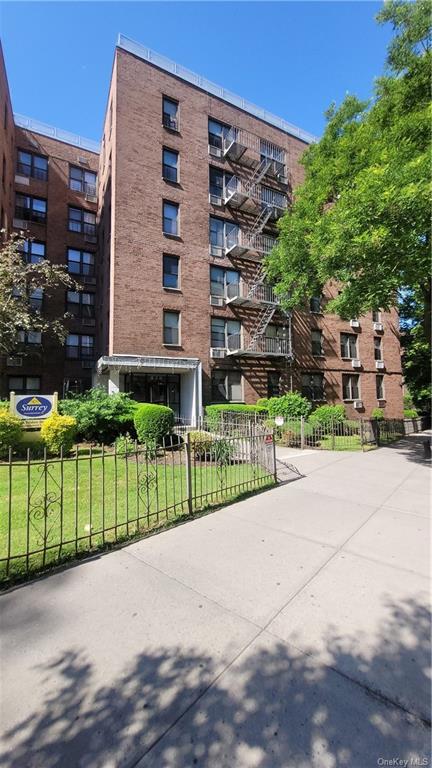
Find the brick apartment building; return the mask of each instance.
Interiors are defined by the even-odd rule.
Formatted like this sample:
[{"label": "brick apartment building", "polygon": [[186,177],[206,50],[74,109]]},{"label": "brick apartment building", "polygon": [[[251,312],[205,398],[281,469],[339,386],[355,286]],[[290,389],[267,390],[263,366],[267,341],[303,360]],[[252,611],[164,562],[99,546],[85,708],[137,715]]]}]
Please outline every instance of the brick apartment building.
[{"label": "brick apartment building", "polygon": [[276,221],[291,204],[294,189],[303,179],[299,158],[314,137],[120,35],[115,54],[100,153],[94,143],[16,116],[14,126],[5,72],[1,74],[0,114],[5,116],[0,135],[3,159],[2,218],[4,228],[23,229],[34,240],[28,247],[28,258],[44,256],[64,265],[82,282],[82,292],[40,298],[55,315],[67,310],[74,316],[67,321],[69,334],[65,349],[46,339],[23,338],[23,356],[2,361],[4,388],[19,391],[78,391],[98,382],[111,392],[130,391],[137,399],[169,404],[180,418],[193,421],[207,402],[248,402],[296,388],[316,402],[345,402],[349,416],[369,415],[373,407],[382,406],[389,418],[402,414],[402,384],[397,311],[375,313],[347,322],[322,311],[337,286],[328,285],[322,297],[311,297],[310,305],[287,315],[263,278],[262,259],[270,251],[277,235]]}]

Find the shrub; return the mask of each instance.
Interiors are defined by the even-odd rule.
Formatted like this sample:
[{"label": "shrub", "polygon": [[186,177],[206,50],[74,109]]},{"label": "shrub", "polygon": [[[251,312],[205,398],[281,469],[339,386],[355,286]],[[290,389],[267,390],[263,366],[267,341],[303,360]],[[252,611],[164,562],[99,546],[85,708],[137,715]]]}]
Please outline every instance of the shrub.
[{"label": "shrub", "polygon": [[81,395],[74,396],[59,402],[58,411],[63,415],[73,416],[77,423],[77,438],[89,442],[111,444],[119,435],[128,433],[135,437],[135,431],[133,418],[135,410],[138,404],[125,393],[118,393],[110,395],[101,388],[94,388]]},{"label": "shrub", "polygon": [[403,396],[403,400],[404,408],[407,409],[412,409],[414,408],[414,404],[412,396],[410,392],[406,392]]},{"label": "shrub", "polygon": [[418,417],[418,413],[416,409],[412,408],[408,408],[410,409],[404,409],[404,418],[416,418]]},{"label": "shrub", "polygon": [[268,408],[268,398],[261,398],[257,400],[256,405],[256,406],[264,408],[266,411]]},{"label": "shrub", "polygon": [[9,400],[0,400],[0,410],[6,409],[9,410],[10,404]]},{"label": "shrub", "polygon": [[378,407],[373,409],[371,415],[372,419],[380,420],[384,419],[384,410],[381,408],[379,408]]},{"label": "shrub", "polygon": [[215,460],[219,466],[225,466],[229,464],[235,451],[235,448],[233,443],[225,439],[220,439],[215,441],[214,446],[213,453]]},{"label": "shrub", "polygon": [[12,415],[4,409],[0,409],[0,457],[5,458],[8,456],[9,448],[14,448],[21,440],[23,429],[21,420],[17,417]]},{"label": "shrub", "polygon": [[197,458],[202,458],[211,453],[214,443],[214,439],[211,433],[204,431],[193,431],[189,433],[189,439],[192,451]]},{"label": "shrub", "polygon": [[174,425],[174,413],[171,408],[161,405],[144,403],[137,406],[134,413],[134,424],[139,442],[149,445],[154,444],[158,444],[162,441],[163,437],[169,433]]},{"label": "shrub", "polygon": [[41,429],[41,437],[49,452],[53,454],[59,454],[62,446],[64,454],[69,452],[73,446],[76,434],[77,423],[75,418],[71,416],[63,415],[54,412],[51,416],[44,420]]},{"label": "shrub", "polygon": [[117,455],[128,455],[132,454],[135,450],[135,441],[132,436],[128,433],[116,437],[115,443],[115,447]]},{"label": "shrub", "polygon": [[273,397],[268,400],[268,413],[271,418],[273,418],[279,415],[285,418],[299,418],[302,416],[307,416],[311,410],[311,406],[308,400],[297,392],[291,392],[279,397]]},{"label": "shrub", "polygon": [[309,417],[309,423],[315,427],[321,426],[322,427],[329,427],[333,424],[341,424],[345,419],[345,407],[342,405],[324,405],[317,408]]}]

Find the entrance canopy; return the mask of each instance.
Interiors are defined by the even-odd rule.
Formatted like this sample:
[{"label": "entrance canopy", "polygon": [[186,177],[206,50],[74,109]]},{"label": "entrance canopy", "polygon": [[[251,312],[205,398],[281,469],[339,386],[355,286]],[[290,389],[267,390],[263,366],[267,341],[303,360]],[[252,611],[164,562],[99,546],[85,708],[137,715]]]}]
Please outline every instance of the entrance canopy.
[{"label": "entrance canopy", "polygon": [[[185,423],[195,425],[202,410],[202,392],[201,361],[197,358],[121,355],[112,355],[99,358],[97,365],[97,378],[99,382],[106,384],[110,395],[123,390],[128,392],[132,374],[136,386],[140,377],[147,379],[149,374],[165,375],[168,385],[168,374],[179,374],[179,387],[174,387],[171,381],[171,387],[167,387],[166,392],[172,393],[173,403],[167,401],[165,404],[170,405],[174,410],[178,419]],[[148,401],[161,403],[163,398],[163,387],[147,386],[148,382],[137,388],[148,394]],[[153,396],[153,392],[159,392]]]}]

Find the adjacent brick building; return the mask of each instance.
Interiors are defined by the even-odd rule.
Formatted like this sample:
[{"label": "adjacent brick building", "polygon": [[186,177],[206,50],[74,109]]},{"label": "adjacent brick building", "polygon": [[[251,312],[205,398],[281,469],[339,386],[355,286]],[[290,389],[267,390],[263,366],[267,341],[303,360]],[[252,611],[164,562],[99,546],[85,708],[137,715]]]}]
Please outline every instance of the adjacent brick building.
[{"label": "adjacent brick building", "polygon": [[[27,230],[37,241],[45,243],[47,257],[60,264],[78,260],[83,285],[76,319],[68,321],[76,345],[69,343],[65,350],[44,340],[39,358],[22,357],[22,375],[40,377],[41,392],[77,390],[98,382],[112,391],[132,391],[137,399],[170,404],[184,420],[194,420],[205,403],[223,401],[255,402],[259,398],[298,388],[315,401],[345,402],[349,416],[367,415],[380,404],[390,418],[402,413],[401,372],[397,312],[377,313],[347,323],[322,311],[337,286],[327,286],[323,297],[311,297],[311,306],[287,315],[279,305],[271,288],[264,283],[261,262],[277,236],[276,221],[291,203],[293,192],[302,179],[302,168],[298,160],[312,138],[303,131],[121,36],[115,54],[100,154],[90,151],[91,145],[68,135],[48,138],[48,127],[24,129],[22,120],[16,119],[15,135],[5,146],[15,175],[15,226],[19,228],[22,194],[47,200],[46,226],[32,222]],[[27,152],[47,158],[48,180],[19,175],[19,161]],[[65,296],[50,297],[49,309],[58,314]],[[97,208],[97,248],[91,220]],[[15,384],[17,371],[11,366],[9,376]],[[97,191],[90,188],[98,171]]]}]

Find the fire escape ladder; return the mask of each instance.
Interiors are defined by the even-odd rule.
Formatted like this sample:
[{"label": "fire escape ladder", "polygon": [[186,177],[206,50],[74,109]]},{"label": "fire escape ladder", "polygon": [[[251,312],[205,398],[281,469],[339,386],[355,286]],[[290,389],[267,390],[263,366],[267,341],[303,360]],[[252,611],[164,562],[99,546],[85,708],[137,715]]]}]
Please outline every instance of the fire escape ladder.
[{"label": "fire escape ladder", "polygon": [[265,335],[265,332],[276,310],[276,305],[268,305],[262,310],[258,316],[256,324],[254,328],[251,333],[250,341],[248,346],[248,350],[253,351],[255,347],[257,341]]},{"label": "fire escape ladder", "polygon": [[259,264],[255,274],[252,280],[249,284],[249,288],[248,293],[246,298],[249,300],[254,298],[257,293],[259,288],[263,285],[265,278],[265,269],[263,264]]},{"label": "fire escape ladder", "polygon": [[254,173],[247,183],[246,185],[248,190],[252,191],[256,185],[258,185],[261,181],[271,166],[273,161],[265,156],[260,162],[254,172]]},{"label": "fire escape ladder", "polygon": [[251,228],[250,233],[252,239],[257,235],[261,233],[264,227],[270,218],[272,214],[273,210],[272,206],[267,204],[263,204],[263,208],[258,216],[255,220]]}]

